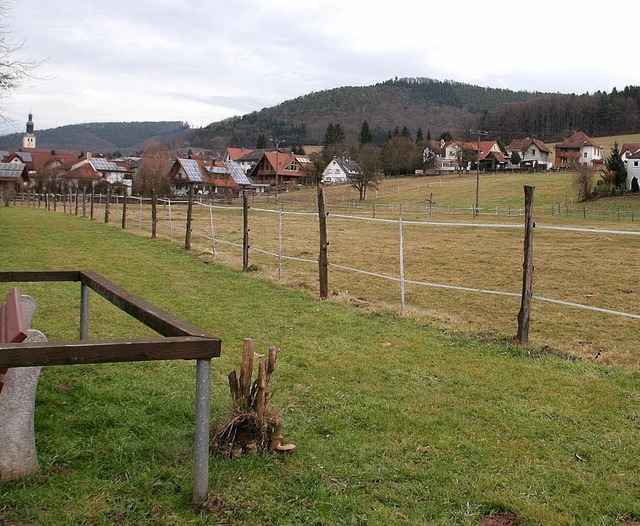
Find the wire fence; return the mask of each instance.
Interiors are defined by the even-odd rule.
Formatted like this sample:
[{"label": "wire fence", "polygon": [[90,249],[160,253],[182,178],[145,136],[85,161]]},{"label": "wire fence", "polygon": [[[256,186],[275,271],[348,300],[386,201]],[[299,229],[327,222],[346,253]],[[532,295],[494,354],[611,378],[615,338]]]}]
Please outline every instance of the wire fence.
[{"label": "wire fence", "polygon": [[[482,221],[453,221],[446,209],[355,204],[347,201],[327,206],[331,247],[328,267],[348,277],[334,277],[338,290],[349,288],[356,297],[366,291],[386,304],[399,305],[399,313],[405,314],[408,306],[423,307],[427,301],[415,291],[427,288],[510,298],[521,298],[523,209],[507,209],[508,222],[492,221],[489,213],[481,210]],[[254,271],[258,267],[270,278],[282,284],[302,284],[310,289],[318,264],[318,212],[304,202],[274,205],[266,200],[253,199],[248,224],[243,224],[243,207],[236,202],[217,202],[200,198],[193,201],[192,223],[187,225],[189,200],[162,198],[157,200],[155,229],[152,218],[151,199],[131,196],[125,199],[121,196],[87,195],[44,196],[35,194],[17,195],[14,203],[68,213],[120,225],[139,235],[150,235],[153,231],[158,238],[182,245],[188,230],[193,237],[192,248],[224,263],[237,266],[245,250]],[[619,308],[616,297],[601,297],[604,304],[596,305],[574,300],[577,294],[573,293],[568,297],[540,294],[531,296],[535,301],[634,320],[640,319],[632,301],[621,302],[624,308]],[[630,246],[627,241],[619,250],[640,248],[640,231],[546,225],[538,223],[535,227],[538,236],[543,233],[577,236],[611,236],[636,240]],[[456,242],[468,245],[477,243],[473,253],[473,267],[485,264],[489,270],[470,272],[471,256],[456,257],[463,249]],[[436,229],[446,232],[443,239],[450,258],[443,256],[443,249],[429,250],[429,241],[439,236]],[[506,248],[487,254],[482,250],[486,240]],[[391,284],[374,294],[378,286],[369,281],[360,284],[358,276]],[[467,276],[472,280],[486,281],[490,286],[464,282]],[[475,231],[489,232],[481,239],[474,242]],[[561,286],[547,285],[547,289],[563,292]],[[631,264],[627,271],[637,276],[637,269]],[[425,214],[430,218],[438,215],[442,220],[427,220]],[[411,294],[407,295],[407,286],[412,286]],[[505,267],[509,271],[491,271]],[[459,270],[451,271],[454,262]],[[242,235],[251,232],[250,238]]]}]

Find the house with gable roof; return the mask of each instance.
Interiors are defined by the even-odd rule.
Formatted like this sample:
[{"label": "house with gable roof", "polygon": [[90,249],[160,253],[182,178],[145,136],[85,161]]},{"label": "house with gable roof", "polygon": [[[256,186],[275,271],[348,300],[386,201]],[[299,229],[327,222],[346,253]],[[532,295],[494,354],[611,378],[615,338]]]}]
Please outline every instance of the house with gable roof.
[{"label": "house with gable roof", "polygon": [[128,194],[131,194],[132,179],[132,175],[123,167],[102,157],[94,157],[91,153],[87,153],[85,159],[74,164],[63,176],[68,184],[77,188],[84,186],[93,188],[99,182],[104,181],[110,184],[121,184]]},{"label": "house with gable roof", "polygon": [[2,194],[6,205],[8,206],[9,202],[10,196],[14,190],[19,191],[24,184],[28,183],[29,179],[28,173],[25,164],[20,162],[2,162],[0,165],[0,194]]},{"label": "house with gable roof", "polygon": [[596,143],[591,139],[582,131],[578,131],[568,138],[561,142],[556,144],[555,149],[555,163],[558,168],[573,169],[582,164],[592,168],[600,166],[604,163],[604,155],[602,146]]},{"label": "house with gable roof", "polygon": [[523,139],[513,139],[507,148],[507,152],[510,157],[516,151],[520,157],[521,161],[520,165],[529,167],[533,169],[540,168],[548,170],[552,167],[551,158],[551,149],[542,141],[527,137]]},{"label": "house with gable roof", "polygon": [[248,174],[253,181],[258,184],[295,186],[300,185],[307,175],[312,165],[311,160],[307,155],[295,155],[289,150],[277,150],[275,151],[264,151],[258,162]]},{"label": "house with gable roof", "polygon": [[348,182],[352,179],[358,177],[360,173],[360,168],[356,161],[347,157],[334,157],[330,163],[326,167],[322,175],[322,181],[326,184],[343,184]]}]

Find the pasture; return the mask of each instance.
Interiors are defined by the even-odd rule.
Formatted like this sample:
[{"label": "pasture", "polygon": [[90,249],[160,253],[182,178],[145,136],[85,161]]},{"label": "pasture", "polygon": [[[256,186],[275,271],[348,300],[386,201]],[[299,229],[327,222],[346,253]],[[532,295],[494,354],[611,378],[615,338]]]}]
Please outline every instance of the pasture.
[{"label": "pasture", "polygon": [[[318,303],[302,290],[280,286],[198,258],[174,245],[133,236],[112,227],[71,216],[24,208],[1,208],[0,244],[3,269],[92,268],[147,300],[223,338],[223,357],[213,362],[213,419],[222,417],[229,406],[226,374],[239,364],[242,337],[255,337],[259,350],[275,344],[282,350],[272,382],[277,390],[273,402],[282,409],[286,440],[299,446],[291,456],[246,457],[233,461],[212,458],[210,499],[205,507],[193,510],[189,504],[193,423],[193,363],[163,362],[46,368],[40,380],[35,425],[42,473],[25,481],[0,483],[0,522],[8,524],[234,524],[447,524],[478,525],[489,516],[508,512],[527,525],[629,525],[640,519],[638,492],[638,375],[620,368],[550,355],[534,357],[507,342],[468,332],[448,331],[413,317],[400,318],[390,311],[345,305],[338,299]],[[37,298],[39,309],[34,323],[53,340],[76,339],[78,290],[71,284],[23,284],[21,289]],[[146,330],[105,302],[92,298],[91,338],[143,337]]]},{"label": "pasture", "polygon": [[[534,236],[534,296],[545,299],[533,301],[530,337],[531,351],[561,354],[639,370],[640,360],[637,277],[640,273],[640,262],[633,256],[640,247],[636,215],[640,215],[639,196],[632,194],[578,204],[571,201],[571,173],[482,175],[481,182],[481,214],[474,218],[465,203],[475,195],[475,175],[388,179],[378,188],[378,197],[364,203],[352,201],[352,187],[328,187],[329,290],[332,297],[366,310],[401,314],[399,216],[403,216],[403,274],[406,281],[404,315],[458,334],[482,334],[486,339],[507,340],[515,335],[522,280],[523,246],[522,216],[523,184],[535,185],[534,216],[537,226]],[[319,245],[315,190],[281,194],[279,204],[271,198],[253,198],[249,212],[250,267],[254,277],[317,294]],[[206,261],[241,269],[243,228],[241,204],[197,203],[193,213],[192,251]],[[185,243],[186,202],[162,200],[159,209],[158,237],[179,244]],[[143,201],[127,205],[127,231],[146,237],[150,235],[150,206]],[[122,204],[111,206],[112,225],[120,226]],[[96,202],[95,217],[101,221],[104,205]],[[425,203],[432,196],[435,203]]]}]

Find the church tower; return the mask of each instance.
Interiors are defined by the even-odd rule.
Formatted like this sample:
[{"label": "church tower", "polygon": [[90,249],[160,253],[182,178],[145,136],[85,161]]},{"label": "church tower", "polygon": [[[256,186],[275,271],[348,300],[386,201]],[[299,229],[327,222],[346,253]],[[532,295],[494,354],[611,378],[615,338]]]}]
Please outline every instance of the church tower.
[{"label": "church tower", "polygon": [[32,115],[33,114],[29,113],[27,122],[26,127],[26,132],[23,137],[22,146],[23,149],[34,148],[36,147],[36,139],[34,133],[34,124],[32,119]]}]

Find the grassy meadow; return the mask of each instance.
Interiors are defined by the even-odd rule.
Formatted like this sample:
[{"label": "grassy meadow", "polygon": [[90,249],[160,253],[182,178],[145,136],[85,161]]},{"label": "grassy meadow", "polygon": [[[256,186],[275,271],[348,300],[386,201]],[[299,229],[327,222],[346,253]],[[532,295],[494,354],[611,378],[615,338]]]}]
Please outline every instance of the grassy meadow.
[{"label": "grassy meadow", "polygon": [[[36,432],[41,474],[19,482],[0,482],[0,525],[106,524],[147,525],[186,524],[254,525],[343,524],[479,525],[490,515],[511,512],[525,525],[632,525],[640,521],[640,428],[640,381],[631,357],[609,367],[595,361],[570,359],[558,352],[530,353],[509,343],[507,334],[478,325],[463,312],[446,316],[440,301],[467,303],[468,297],[446,300],[435,295],[408,317],[399,317],[382,290],[371,289],[371,299],[351,292],[359,278],[348,277],[325,302],[315,301],[313,280],[303,263],[288,262],[286,286],[275,284],[273,266],[244,275],[225,263],[237,247],[218,243],[216,260],[198,243],[190,253],[173,244],[134,235],[139,227],[130,222],[129,232],[78,217],[22,207],[0,208],[1,269],[92,269],[164,309],[222,338],[223,353],[213,364],[212,419],[222,419],[230,404],[225,375],[239,365],[243,337],[254,337],[259,353],[272,344],[282,349],[271,385],[276,389],[273,401],[283,413],[285,441],[298,445],[290,455],[248,456],[232,461],[211,457],[208,504],[195,510],[190,504],[192,463],[195,363],[157,362],[44,368],[40,379],[36,407]],[[39,305],[34,324],[54,340],[77,339],[80,293],[78,284],[23,284],[20,290],[35,297]],[[148,330],[92,294],[90,338],[144,337]],[[455,283],[460,272],[447,270],[451,259],[465,264],[468,254],[448,255],[440,243],[470,243],[458,229],[427,240],[431,256],[442,251],[429,270]],[[367,237],[351,235],[348,223],[332,243],[348,245],[366,261]],[[233,241],[241,229],[236,222],[217,222],[223,213],[216,208],[216,227]],[[295,249],[300,257],[315,257],[314,225],[307,224],[308,244]],[[477,300],[478,318],[494,318],[496,307]],[[517,257],[508,277],[491,276],[490,285],[519,278]],[[262,229],[273,232],[273,220],[252,226],[252,237]],[[493,249],[476,256],[495,266]],[[499,242],[519,252],[517,236]],[[391,259],[395,249],[376,253],[377,260]],[[570,321],[577,327],[592,321],[583,315]],[[574,265],[565,265],[567,271],[556,280],[560,288]],[[489,236],[477,239],[477,251],[490,241]],[[584,244],[582,260],[597,249]],[[615,252],[604,242],[605,260]],[[636,245],[623,245],[623,252],[635,253]],[[206,215],[195,229],[207,230]],[[0,284],[3,295],[10,284]],[[421,316],[432,309],[432,319]],[[473,269],[468,273],[493,274]]]},{"label": "grassy meadow", "polygon": [[[537,226],[534,236],[534,296],[638,316],[637,277],[640,273],[640,262],[631,255],[640,250],[640,236],[611,233],[619,231],[637,233],[640,197],[632,193],[579,205],[558,205],[571,202],[571,173],[482,175],[481,182],[481,214],[474,218],[463,202],[475,194],[475,176],[419,177],[384,180],[378,189],[379,197],[360,203],[351,199],[352,187],[328,187],[329,288],[331,297],[369,312],[383,311],[398,315],[401,311],[398,216],[403,215],[404,278],[413,282],[506,293],[512,296],[449,289],[408,283],[405,288],[406,315],[456,333],[481,332],[488,338],[507,339],[516,334],[522,277],[523,241],[523,184],[535,185],[534,213]],[[253,198],[249,212],[250,260],[253,277],[318,294],[317,262],[319,242],[314,190],[281,194],[278,205],[270,198]],[[532,352],[552,352],[628,368],[632,371],[640,370],[640,346],[637,341],[638,319],[537,300],[533,301],[530,340]],[[242,213],[239,204],[194,207],[192,252],[205,261],[241,269]],[[183,245],[186,205],[166,202],[159,207],[158,237]],[[128,205],[128,231],[148,238],[150,229],[149,206]],[[112,225],[119,228],[121,207],[112,206]],[[103,208],[96,204],[95,218],[103,219]],[[544,227],[567,227],[580,230],[551,230]],[[424,204],[433,195],[436,207]],[[278,253],[285,255],[279,266]],[[483,199],[495,208],[485,207]]]}]

